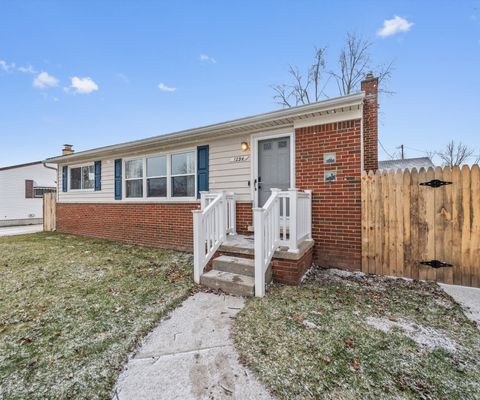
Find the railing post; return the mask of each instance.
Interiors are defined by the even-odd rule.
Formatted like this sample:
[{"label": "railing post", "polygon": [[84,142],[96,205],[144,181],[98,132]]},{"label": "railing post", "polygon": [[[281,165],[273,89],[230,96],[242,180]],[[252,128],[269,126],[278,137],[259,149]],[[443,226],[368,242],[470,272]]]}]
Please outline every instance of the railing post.
[{"label": "railing post", "polygon": [[265,273],[263,263],[264,265],[264,225],[263,227],[264,209],[262,208],[253,208],[254,230],[255,234],[254,237],[254,241],[255,281],[255,297],[263,297],[265,294]]},{"label": "railing post", "polygon": [[206,191],[200,191],[201,209],[202,210],[204,210],[207,205],[206,202],[206,195],[210,192]]},{"label": "railing post", "polygon": [[202,273],[203,265],[203,260],[205,249],[205,241],[203,229],[202,224],[202,210],[193,210],[193,236],[194,258],[194,280],[196,284],[200,283],[200,277]]},{"label": "railing post", "polygon": [[308,195],[307,200],[308,198],[307,217],[307,234],[308,232],[307,240],[312,240],[312,190],[305,190],[305,193]]},{"label": "railing post", "polygon": [[231,234],[234,235],[236,235],[237,234],[236,229],[236,194],[234,193],[232,193],[231,198],[232,196],[231,209],[231,222],[232,230]]},{"label": "railing post", "polygon": [[287,251],[294,252],[298,252],[297,237],[297,200],[298,194],[297,189],[293,188],[288,189],[289,197],[289,209],[290,213],[289,220],[289,250]]},{"label": "railing post", "polygon": [[222,230],[220,233],[220,237],[222,241],[225,240],[227,234],[228,228],[228,224],[227,207],[228,209],[226,192],[222,190],[221,194],[221,198],[220,217],[220,226]]}]

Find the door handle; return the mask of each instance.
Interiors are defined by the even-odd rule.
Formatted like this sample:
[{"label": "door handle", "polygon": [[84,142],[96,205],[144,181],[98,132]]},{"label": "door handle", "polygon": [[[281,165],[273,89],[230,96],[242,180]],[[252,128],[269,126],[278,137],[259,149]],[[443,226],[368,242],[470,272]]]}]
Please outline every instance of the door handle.
[{"label": "door handle", "polygon": [[254,186],[253,184],[254,187],[255,192],[257,189],[257,179],[254,179]]}]

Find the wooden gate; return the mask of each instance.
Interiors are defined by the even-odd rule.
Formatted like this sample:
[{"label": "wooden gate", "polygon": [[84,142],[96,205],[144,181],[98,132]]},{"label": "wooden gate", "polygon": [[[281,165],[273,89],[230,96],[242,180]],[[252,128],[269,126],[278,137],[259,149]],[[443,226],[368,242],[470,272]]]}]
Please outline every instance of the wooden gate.
[{"label": "wooden gate", "polygon": [[400,276],[418,279],[434,280],[451,284],[480,287],[480,168],[475,164],[471,169],[467,166],[451,168],[441,167],[409,171],[366,173],[362,174],[362,272]]},{"label": "wooden gate", "polygon": [[43,199],[43,231],[56,231],[56,195],[55,191],[50,193],[45,193]]}]

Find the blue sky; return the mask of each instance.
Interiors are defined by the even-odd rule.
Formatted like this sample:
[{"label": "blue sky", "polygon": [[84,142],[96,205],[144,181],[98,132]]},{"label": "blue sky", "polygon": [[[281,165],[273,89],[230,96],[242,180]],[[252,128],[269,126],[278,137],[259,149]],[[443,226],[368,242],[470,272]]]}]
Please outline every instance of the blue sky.
[{"label": "blue sky", "polygon": [[[407,146],[406,156],[422,156],[421,152],[408,149],[439,150],[451,139],[460,140],[480,152],[480,131],[477,119],[480,111],[480,1],[199,1],[1,1],[0,6],[0,166],[41,159],[59,154],[62,143],[71,143],[77,151],[146,137],[273,110],[280,107],[273,102],[271,85],[289,81],[287,71],[290,64],[305,68],[311,63],[314,46],[327,47],[328,68],[333,69],[346,32],[356,32],[373,41],[372,56],[378,65],[395,59],[395,68],[389,87],[395,94],[381,99],[380,141],[391,155],[401,143]],[[386,37],[377,35],[385,21],[399,16],[412,25]],[[335,86],[328,85],[329,96],[336,96]],[[389,156],[381,149],[379,158],[384,159]]]}]

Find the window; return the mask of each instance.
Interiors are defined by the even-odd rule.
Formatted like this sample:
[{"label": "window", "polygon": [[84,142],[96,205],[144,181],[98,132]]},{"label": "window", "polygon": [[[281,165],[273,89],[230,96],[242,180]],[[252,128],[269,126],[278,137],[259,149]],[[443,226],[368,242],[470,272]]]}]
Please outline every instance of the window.
[{"label": "window", "polygon": [[125,162],[125,170],[126,192],[126,198],[139,198],[143,197],[143,159],[137,159],[135,160],[129,160]]},{"label": "window", "polygon": [[125,197],[132,199],[150,199],[161,198],[166,199],[182,197],[187,198],[191,198],[195,197],[196,174],[196,163],[195,150],[178,153],[163,155],[154,155],[136,159],[124,160],[124,182]]},{"label": "window", "polygon": [[95,174],[94,173],[94,164],[85,166],[78,167],[74,167],[70,169],[70,189],[74,190],[89,189],[93,189],[94,187]]},{"label": "window", "polygon": [[195,196],[195,161],[194,152],[186,152],[188,153],[173,154],[171,159],[172,169],[171,175],[172,187],[172,197],[191,197]]},{"label": "window", "polygon": [[166,156],[155,156],[157,157],[146,158],[147,176],[147,197],[167,197],[167,163]]},{"label": "window", "polygon": [[56,192],[56,188],[54,187],[34,187],[34,198],[43,198],[43,195],[46,193],[52,193]]}]

